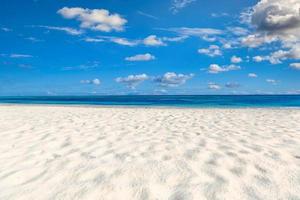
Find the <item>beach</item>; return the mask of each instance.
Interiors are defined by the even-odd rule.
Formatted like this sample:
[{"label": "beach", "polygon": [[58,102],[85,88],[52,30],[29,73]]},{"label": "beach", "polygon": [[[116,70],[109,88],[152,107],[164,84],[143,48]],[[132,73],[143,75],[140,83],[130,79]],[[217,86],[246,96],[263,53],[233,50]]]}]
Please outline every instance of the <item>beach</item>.
[{"label": "beach", "polygon": [[117,107],[22,105],[0,105],[0,200],[6,200],[83,199],[92,200],[96,199],[115,200],[122,199],[161,200],[219,199],[226,200],[257,199],[268,200],[281,199],[300,200],[300,109],[285,108],[186,108],[132,107]]}]

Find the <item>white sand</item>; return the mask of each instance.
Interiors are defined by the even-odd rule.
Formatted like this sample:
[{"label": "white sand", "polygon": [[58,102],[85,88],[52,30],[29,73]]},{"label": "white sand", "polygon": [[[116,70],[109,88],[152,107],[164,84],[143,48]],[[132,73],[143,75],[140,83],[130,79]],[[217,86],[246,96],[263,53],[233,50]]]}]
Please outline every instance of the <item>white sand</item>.
[{"label": "white sand", "polygon": [[188,199],[222,199],[231,200],[252,199],[273,200],[277,199],[292,200],[300,199],[300,110],[294,109],[182,109],[150,108],[111,108],[40,106],[2,106],[0,108],[0,199],[21,199],[32,200],[55,199],[86,199],[90,200],[99,199],[123,200],[136,199],[170,199],[175,200]]}]

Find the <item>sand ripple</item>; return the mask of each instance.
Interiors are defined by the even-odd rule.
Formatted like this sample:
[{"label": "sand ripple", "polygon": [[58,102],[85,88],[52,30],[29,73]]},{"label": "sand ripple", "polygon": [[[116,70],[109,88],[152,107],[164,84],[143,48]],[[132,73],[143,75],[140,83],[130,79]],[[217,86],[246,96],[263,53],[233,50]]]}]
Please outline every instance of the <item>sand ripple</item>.
[{"label": "sand ripple", "polygon": [[110,108],[42,106],[0,106],[0,199],[24,199],[28,200],[59,199],[143,199],[155,199],[186,200],[195,199],[224,199],[228,200],[253,199],[271,200],[278,199],[300,200],[300,110],[286,109],[182,109],[136,108]]}]

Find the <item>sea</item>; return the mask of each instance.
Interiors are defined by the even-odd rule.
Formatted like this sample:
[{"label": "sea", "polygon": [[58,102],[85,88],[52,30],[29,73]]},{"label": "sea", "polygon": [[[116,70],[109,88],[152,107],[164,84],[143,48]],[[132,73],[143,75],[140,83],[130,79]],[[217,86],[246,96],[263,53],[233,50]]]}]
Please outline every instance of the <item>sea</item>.
[{"label": "sea", "polygon": [[300,108],[300,95],[125,95],[121,96],[4,96],[0,97],[0,104],[37,104],[60,105],[91,105],[114,106],[126,106],[159,107],[173,107],[206,108],[206,107],[210,108],[214,107],[219,108],[235,107],[239,108],[250,107],[281,107]]}]

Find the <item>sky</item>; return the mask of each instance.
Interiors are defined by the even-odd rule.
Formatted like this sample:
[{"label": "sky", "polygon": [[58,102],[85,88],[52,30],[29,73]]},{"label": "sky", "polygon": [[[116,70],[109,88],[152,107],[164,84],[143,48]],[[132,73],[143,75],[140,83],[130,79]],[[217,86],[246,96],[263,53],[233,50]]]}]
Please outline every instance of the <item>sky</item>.
[{"label": "sky", "polygon": [[0,96],[36,95],[120,95],[135,94],[148,95],[171,94],[300,94],[300,0],[294,0],[187,0],[38,0],[1,0],[0,8]]}]

